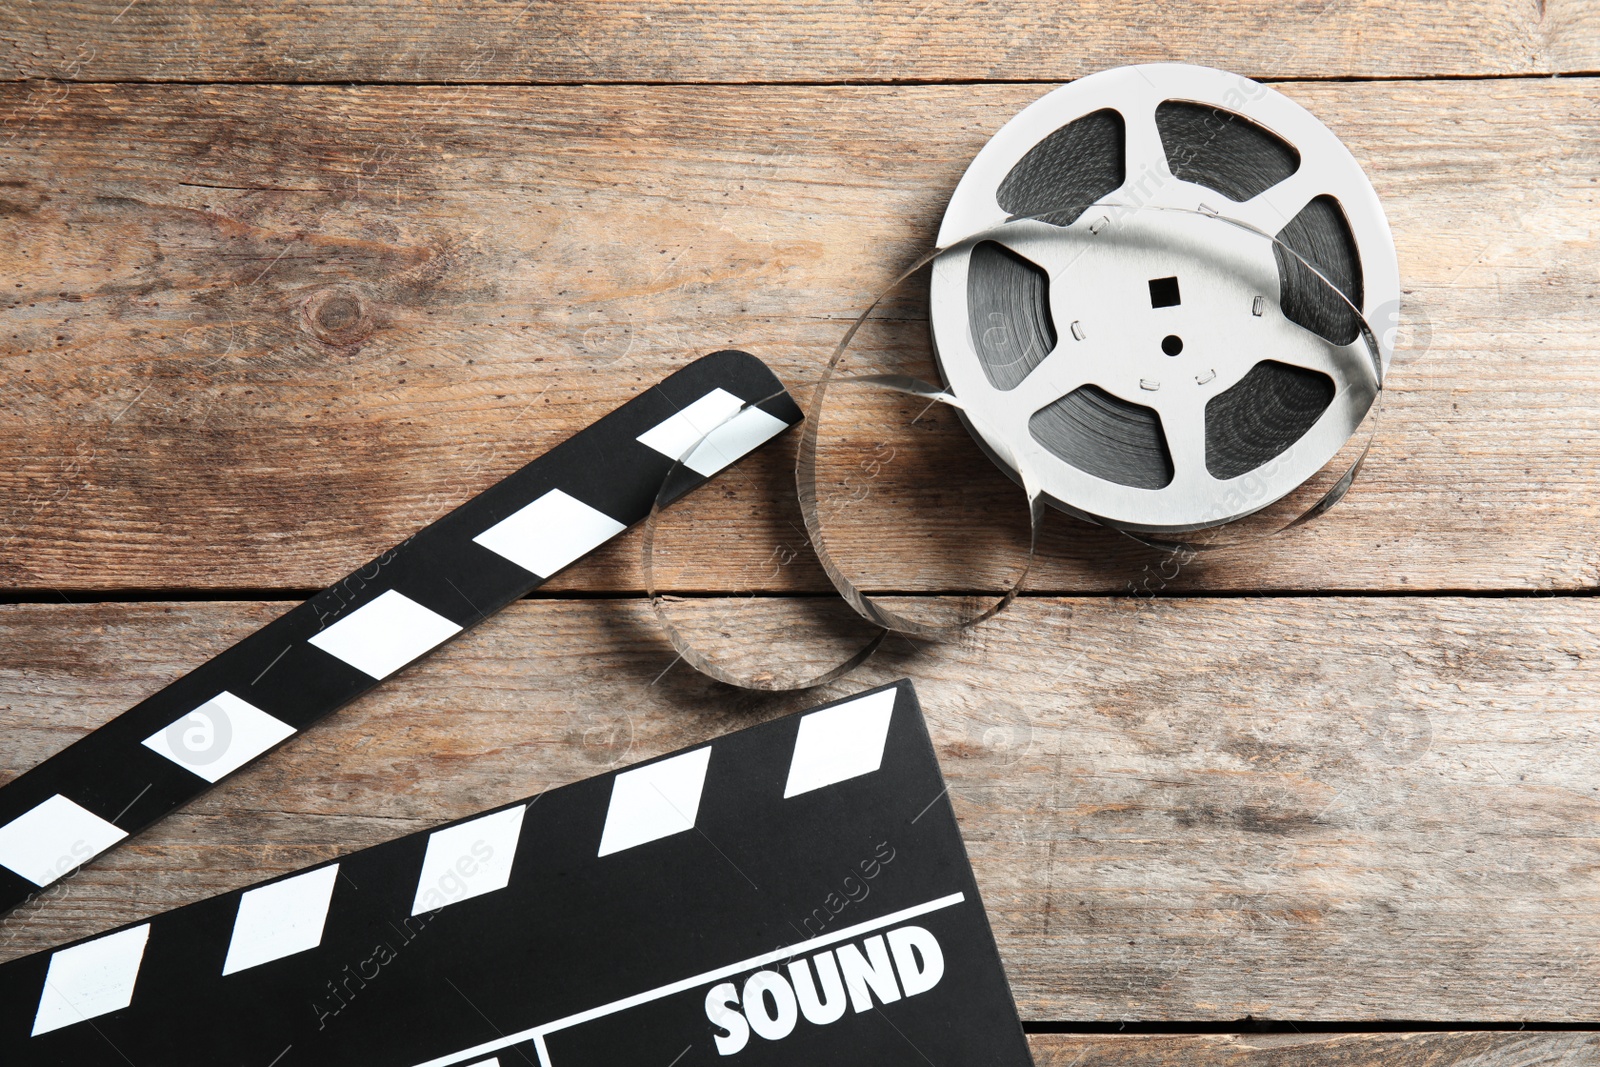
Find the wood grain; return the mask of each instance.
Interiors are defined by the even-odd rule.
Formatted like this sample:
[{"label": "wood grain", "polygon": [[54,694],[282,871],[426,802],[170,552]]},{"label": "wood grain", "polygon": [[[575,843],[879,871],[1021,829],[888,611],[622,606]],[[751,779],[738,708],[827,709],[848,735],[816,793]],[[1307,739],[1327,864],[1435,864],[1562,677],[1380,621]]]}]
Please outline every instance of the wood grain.
[{"label": "wood grain", "polygon": [[[635,594],[643,585],[635,533],[0,923],[2,961],[906,674],[916,679],[1023,1015],[1031,1021],[1384,1020],[1595,1020],[1600,935],[1600,627],[1587,597],[1449,597],[1451,590],[1588,593],[1600,586],[1600,327],[1596,310],[1600,80],[1527,77],[1600,72],[1600,0],[1245,1],[928,4],[915,0],[688,5],[652,0],[527,4],[69,0],[0,6],[0,587],[0,593],[43,601],[220,591],[252,602],[0,605],[0,782],[32,765],[285,609],[277,598],[324,585],[705,350],[745,346],[803,388],[854,313],[932,236],[949,191],[983,141],[1050,84],[1122,63],[1181,59],[1277,80],[1349,143],[1384,199],[1400,250],[1408,319],[1374,451],[1352,496],[1309,529],[1181,565],[1052,515],[1031,587],[1041,594],[1135,592],[1116,598],[1029,596],[999,620],[946,643],[895,644],[857,676],[818,692],[773,696],[726,689],[678,665],[638,599],[557,599],[566,593]],[[673,602],[671,616],[736,671],[809,666],[852,645],[821,599],[752,597],[827,589],[798,534],[785,440],[678,507],[658,533],[658,576],[668,589],[742,595]],[[1005,583],[1026,539],[1015,491],[938,410],[911,444],[859,434],[824,486],[835,550],[868,585],[909,592],[980,590]],[[1600,1065],[1596,1032],[1032,1036],[1039,1067],[1367,1067]],[[922,309],[907,297],[885,352],[916,352]],[[1187,593],[1341,590],[1420,595],[1200,598]]]},{"label": "wood grain", "polygon": [[1468,1064],[1478,1067],[1589,1067],[1600,1062],[1600,1040],[1594,1033],[1407,1033],[1285,1036],[1247,1035],[1199,1036],[1078,1036],[1036,1035],[1030,1039],[1037,1067],[1108,1067],[1126,1065],[1142,1067],[1222,1067],[1335,1067],[1442,1067],[1447,1064]]},{"label": "wood grain", "polygon": [[[1173,600],[1031,599],[957,642],[893,649],[852,680],[807,695],[734,692],[676,666],[643,606],[634,600],[525,601],[150,830],[0,924],[5,957],[35,950],[675,748],[903,674],[915,677],[1023,1016],[1060,1020],[1515,1020],[1592,1020],[1600,966],[1600,766],[1600,622],[1582,598],[1234,598]],[[8,737],[0,777],[22,770],[281,610],[281,603],[217,603],[0,607],[0,735]],[[691,606],[714,619],[729,606],[712,599]],[[762,641],[750,656],[790,655]]]},{"label": "wood grain", "polygon": [[1153,8],[1128,0],[1049,5],[1011,0],[952,8],[906,0],[817,0],[725,5],[688,5],[659,0],[476,4],[453,0],[398,5],[375,2],[262,5],[240,0],[73,0],[46,6],[9,4],[0,18],[0,77],[183,81],[339,82],[797,82],[1066,80],[1107,66],[1174,59],[1213,65],[1255,76],[1349,77],[1553,73],[1595,69],[1599,49],[1591,34],[1594,0],[1406,0],[1402,3],[1279,4],[1224,0]]},{"label": "wood grain", "polygon": [[[984,140],[1044,86],[881,88],[355,88],[86,86],[0,89],[13,137],[0,148],[0,276],[10,297],[0,338],[0,584],[38,597],[94,590],[313,589],[331,581],[699,353],[732,344],[758,352],[797,388],[811,377],[850,317],[933,232],[947,193]],[[1600,332],[1593,307],[1600,124],[1593,81],[1290,83],[1282,89],[1326,119],[1360,157],[1385,200],[1399,245],[1409,324],[1374,451],[1351,498],[1313,526],[1246,553],[1210,555],[1171,582],[1171,589],[1591,589],[1599,582]],[[994,586],[1024,531],[1015,491],[946,419],[923,461],[891,463],[871,479],[869,519],[842,533],[842,548],[880,588],[941,591]],[[682,520],[720,550],[669,567],[675,587],[716,591],[822,589],[815,567],[768,565],[794,546],[780,502],[792,493],[780,449],[737,472],[733,502],[691,504]],[[1105,538],[1053,520],[1033,586],[1048,593],[1127,588],[1149,560]],[[550,589],[640,590],[637,539],[623,539]],[[969,544],[965,558],[948,559],[927,544]],[[895,341],[912,352],[920,335],[913,323]]]}]

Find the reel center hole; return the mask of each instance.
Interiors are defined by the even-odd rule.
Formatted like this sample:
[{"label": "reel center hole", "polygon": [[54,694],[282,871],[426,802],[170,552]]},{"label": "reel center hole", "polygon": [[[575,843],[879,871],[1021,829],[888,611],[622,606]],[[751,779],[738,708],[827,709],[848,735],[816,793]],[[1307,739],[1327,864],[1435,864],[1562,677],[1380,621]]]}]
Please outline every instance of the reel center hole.
[{"label": "reel center hole", "polygon": [[1162,351],[1169,356],[1177,356],[1183,351],[1183,342],[1181,338],[1175,335],[1167,335],[1161,342]]},{"label": "reel center hole", "polygon": [[1177,306],[1181,304],[1180,290],[1177,277],[1150,279],[1148,283],[1151,305],[1153,309]]}]

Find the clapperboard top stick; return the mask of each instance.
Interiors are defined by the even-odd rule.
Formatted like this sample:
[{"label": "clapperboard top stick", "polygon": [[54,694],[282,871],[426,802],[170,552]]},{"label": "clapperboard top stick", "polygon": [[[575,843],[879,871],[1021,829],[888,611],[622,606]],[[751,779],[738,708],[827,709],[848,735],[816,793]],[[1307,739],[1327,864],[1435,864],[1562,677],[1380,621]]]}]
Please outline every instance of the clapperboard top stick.
[{"label": "clapperboard top stick", "polygon": [[0,913],[9,910],[513,601],[649,514],[659,495],[674,499],[800,420],[800,412],[769,368],[750,354],[728,350],[699,359],[50,759],[0,788]]},{"label": "clapperboard top stick", "polygon": [[405,838],[0,967],[0,1058],[8,1067],[250,1064],[386,1067],[575,1067],[847,1064],[862,1067],[1023,1067],[1031,1061],[914,690],[900,682]]}]

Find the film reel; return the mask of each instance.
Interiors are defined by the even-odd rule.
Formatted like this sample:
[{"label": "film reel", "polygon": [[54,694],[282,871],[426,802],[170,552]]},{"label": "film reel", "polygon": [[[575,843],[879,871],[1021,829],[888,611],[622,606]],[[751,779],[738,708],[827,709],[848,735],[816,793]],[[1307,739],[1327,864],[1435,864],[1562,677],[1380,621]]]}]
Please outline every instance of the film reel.
[{"label": "film reel", "polygon": [[961,179],[944,218],[931,282],[930,315],[941,374],[986,453],[1020,482],[1022,456],[1047,501],[1070,513],[1127,531],[1160,536],[1211,529],[1244,518],[1288,497],[1334,461],[1372,412],[1393,350],[1392,328],[1368,342],[1364,320],[1392,327],[1400,297],[1395,247],[1381,205],[1358,163],[1335,135],[1305,109],[1260,83],[1210,68],[1162,63],[1103,71],[1048,94],[1015,117],[982,150]]},{"label": "film reel", "polygon": [[[872,655],[888,635],[940,638],[994,617],[1022,590],[1032,569],[1045,503],[1145,545],[1184,553],[1259,540],[1324,513],[1350,489],[1371,444],[1398,321],[1399,285],[1394,245],[1378,199],[1356,161],[1332,133],[1302,108],[1263,85],[1206,67],[1158,65],[1105,71],[1050,94],[1009,122],[977,156],[952,197],[936,247],[916,259],[853,321],[818,378],[795,389],[807,406],[796,462],[796,491],[808,549],[851,612],[847,629],[821,628],[836,653],[818,656],[816,634],[785,642],[797,629],[721,617],[701,644],[674,623],[650,565],[659,513],[649,522],[645,552],[648,588],[657,615],[682,658],[718,680],[756,689],[802,688],[836,679]],[[908,612],[888,594],[909,589],[903,574],[862,573],[861,555],[889,555],[881,543],[867,548],[843,520],[828,467],[893,440],[896,454],[930,409],[954,413],[983,454],[1023,490],[1026,532],[939,588],[967,590],[953,610]],[[981,505],[925,509],[923,525],[948,530],[951,511],[995,520]],[[908,524],[891,499],[868,528],[899,532]],[[986,541],[979,535],[954,542],[957,555]],[[929,485],[942,482],[935,462],[923,465]],[[909,308],[927,308],[926,337]]]}]

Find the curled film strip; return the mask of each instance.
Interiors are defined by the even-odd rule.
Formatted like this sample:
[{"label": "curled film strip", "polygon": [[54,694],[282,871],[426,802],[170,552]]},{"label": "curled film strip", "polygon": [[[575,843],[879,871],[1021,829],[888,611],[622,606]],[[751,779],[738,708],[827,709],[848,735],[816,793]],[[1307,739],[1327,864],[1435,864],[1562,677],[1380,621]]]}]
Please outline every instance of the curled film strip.
[{"label": "curled film strip", "polygon": [[857,1063],[885,1067],[1029,1067],[1031,1059],[914,691],[905,681],[598,777],[0,966],[0,1057],[11,1067],[257,1064],[279,1067],[470,1067]]},{"label": "curled film strip", "polygon": [[0,787],[0,911],[9,910],[505,606],[641,519],[662,502],[676,499],[800,420],[800,413],[770,370],[754,356],[729,350],[698,359],[348,576],[39,765]]},{"label": "curled film strip", "polygon": [[[935,248],[916,258],[853,322],[818,379],[799,387],[810,399],[796,463],[797,528],[842,602],[827,608],[807,603],[807,625],[763,623],[755,601],[693,631],[687,614],[664,593],[658,545],[675,525],[669,513],[652,514],[643,547],[652,605],[681,657],[708,675],[749,688],[799,688],[836,679],[872,654],[891,633],[919,639],[956,633],[1003,611],[1022,588],[1033,563],[1046,504],[1152,547],[1183,553],[1253,542],[1324,513],[1350,489],[1375,432],[1397,322],[1399,287],[1394,245],[1377,196],[1349,151],[1309,112],[1266,86],[1211,68],[1162,64],[1105,71],[1055,91],[1020,113],[983,148],[954,192]],[[955,412],[982,452],[1024,490],[1028,536],[1005,543],[986,530],[986,508],[937,503],[918,509],[885,493],[862,509],[835,477],[879,451],[911,453],[932,405]],[[966,598],[893,599],[915,540],[938,526],[946,535],[938,554],[976,560],[943,572],[970,577],[942,584],[985,594]],[[932,482],[949,463],[948,452],[913,466]],[[871,573],[862,561],[888,558],[899,568],[895,577]],[[915,310],[926,301],[926,336]],[[902,531],[892,551],[881,541]]]}]

